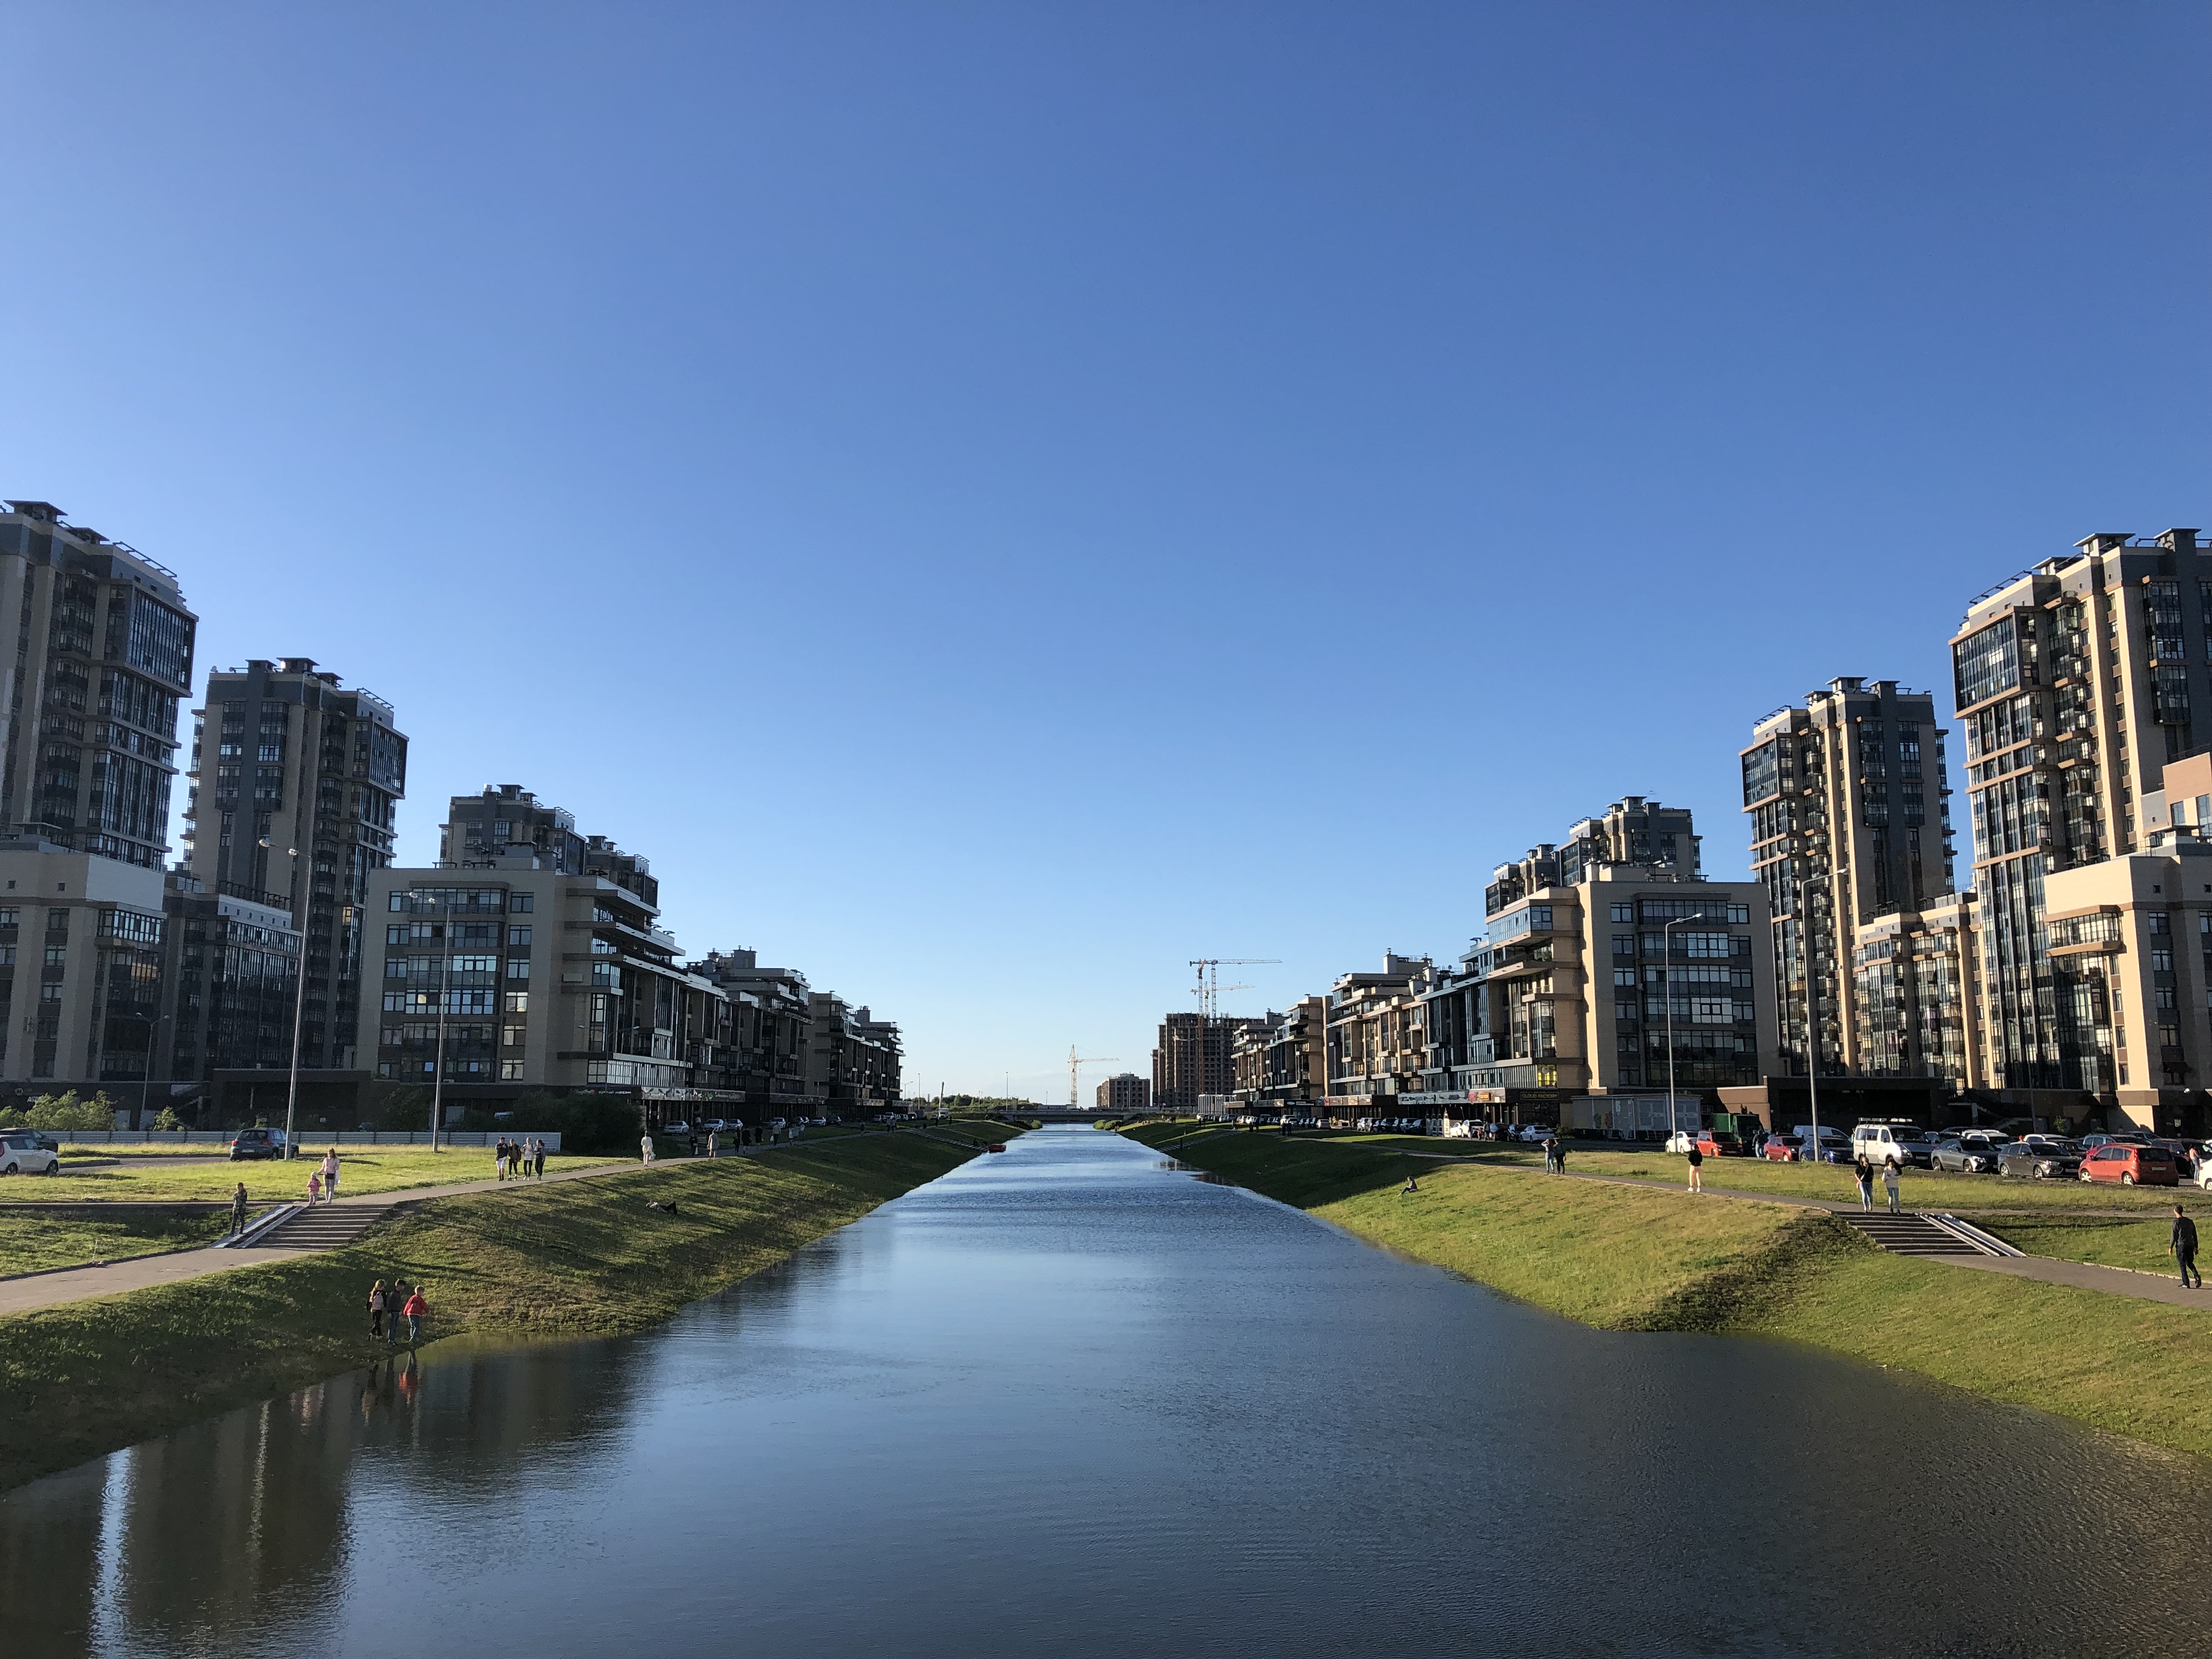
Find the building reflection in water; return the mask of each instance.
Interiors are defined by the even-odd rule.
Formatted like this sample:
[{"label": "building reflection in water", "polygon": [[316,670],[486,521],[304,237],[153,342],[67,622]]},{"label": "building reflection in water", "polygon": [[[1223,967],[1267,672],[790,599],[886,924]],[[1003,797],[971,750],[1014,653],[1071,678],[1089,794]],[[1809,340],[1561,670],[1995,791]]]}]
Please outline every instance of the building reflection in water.
[{"label": "building reflection in water", "polygon": [[0,1498],[0,1583],[7,1584],[8,1659],[61,1654],[222,1651],[228,1639],[250,1631],[258,1648],[290,1629],[306,1642],[345,1596],[359,1500],[404,1481],[410,1505],[434,1506],[458,1499],[498,1511],[501,1498],[558,1475],[547,1462],[584,1463],[629,1418],[646,1349],[635,1340],[499,1347],[448,1343],[222,1416],[44,1480]]}]

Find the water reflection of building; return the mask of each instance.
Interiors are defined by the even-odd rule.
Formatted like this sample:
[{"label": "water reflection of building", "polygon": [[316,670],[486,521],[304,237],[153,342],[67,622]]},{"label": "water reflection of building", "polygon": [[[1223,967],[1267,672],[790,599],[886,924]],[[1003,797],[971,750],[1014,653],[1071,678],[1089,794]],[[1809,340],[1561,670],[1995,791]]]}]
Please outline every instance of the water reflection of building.
[{"label": "water reflection of building", "polygon": [[289,1626],[306,1648],[322,1643],[335,1609],[405,1588],[374,1581],[384,1559],[360,1541],[403,1521],[392,1509],[468,1503],[489,1514],[508,1514],[526,1487],[586,1469],[633,1415],[646,1348],[624,1342],[591,1342],[484,1353],[432,1352],[409,1371],[404,1358],[223,1415],[22,1488],[0,1503],[0,1583],[10,1587],[0,1618],[0,1653],[34,1655],[113,1651],[222,1652],[250,1636],[258,1650]]}]

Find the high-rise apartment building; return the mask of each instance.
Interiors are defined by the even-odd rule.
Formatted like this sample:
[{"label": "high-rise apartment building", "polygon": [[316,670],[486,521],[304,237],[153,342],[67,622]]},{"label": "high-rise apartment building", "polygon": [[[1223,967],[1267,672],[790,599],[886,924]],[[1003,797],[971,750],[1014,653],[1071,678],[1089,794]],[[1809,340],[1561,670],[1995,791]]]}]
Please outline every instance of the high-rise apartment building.
[{"label": "high-rise apartment building", "polygon": [[1163,1018],[1152,1058],[1153,1100],[1158,1108],[1182,1112],[1197,1110],[1202,1097],[1228,1097],[1236,1090],[1235,1048],[1239,1032],[1264,1026],[1258,1019],[1189,1013],[1170,1013]]},{"label": "high-rise apartment building", "polygon": [[487,786],[479,796],[454,796],[450,799],[447,820],[441,830],[440,863],[462,868],[518,850],[532,851],[540,867],[575,875],[586,869],[586,840],[576,832],[572,813],[539,800],[519,785]]},{"label": "high-rise apartment building", "polygon": [[[305,980],[301,1013],[301,1065],[313,1069],[368,1068],[373,1045],[358,1036],[363,931],[381,919],[366,916],[370,877],[392,860],[396,804],[404,796],[407,745],[388,703],[366,690],[342,689],[338,678],[305,658],[289,658],[210,674],[204,708],[196,712],[187,833],[189,869],[208,890],[286,911],[302,938]],[[218,1067],[246,1063],[242,1057],[216,1055]]]},{"label": "high-rise apartment building", "polygon": [[[2158,789],[2166,763],[2203,751],[2212,733],[2212,561],[2193,529],[2172,529],[2146,543],[2108,532],[2085,538],[2074,554],[2048,559],[1973,600],[1951,642],[1956,707],[1964,735],[1975,874],[1984,1080],[2008,1091],[2056,1091],[2118,1103],[2120,1032],[2129,1027],[2100,950],[2052,949],[2051,880],[2140,849],[2139,793]],[[2143,1087],[2143,1072],[2162,1063],[2142,1057],[2129,1061],[2130,1089]],[[2137,1009],[2134,1055],[2148,1054]],[[2032,1092],[2018,1092],[2014,1103],[2042,1106]],[[2142,897],[2164,881],[2145,877]]]},{"label": "high-rise apartment building", "polygon": [[300,941],[288,909],[209,889],[186,870],[170,872],[164,894],[166,927],[162,974],[164,1017],[155,1076],[184,1083],[214,1084],[218,1070],[276,1072],[289,1068]]},{"label": "high-rise apartment building", "polygon": [[[1932,695],[1902,689],[1894,682],[1839,677],[1799,707],[1785,707],[1759,720],[1741,757],[1743,811],[1752,817],[1752,870],[1768,896],[1782,1065],[1787,1073],[1802,1075],[1815,1042],[1823,1076],[1863,1066],[1856,962],[1857,930],[1881,915],[1917,912],[1953,892],[1943,732],[1936,724]],[[1808,1037],[1808,960],[1819,1032]]]},{"label": "high-rise apartment building", "polygon": [[18,622],[14,667],[0,699],[0,821],[50,844],[159,871],[165,863],[180,700],[190,692],[196,625],[174,574],[134,550],[85,527],[66,525],[59,510],[47,503],[18,500],[0,514],[0,615]]}]

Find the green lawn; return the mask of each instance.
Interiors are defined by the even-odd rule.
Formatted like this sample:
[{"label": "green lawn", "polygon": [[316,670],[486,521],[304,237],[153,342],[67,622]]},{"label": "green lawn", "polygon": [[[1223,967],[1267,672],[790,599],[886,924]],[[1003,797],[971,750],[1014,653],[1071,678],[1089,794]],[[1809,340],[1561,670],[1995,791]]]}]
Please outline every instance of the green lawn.
[{"label": "green lawn", "polygon": [[[434,1338],[478,1331],[586,1335],[642,1329],[972,1156],[920,1135],[852,1136],[745,1158],[672,1163],[596,1178],[439,1200],[376,1225],[356,1243],[335,1250],[0,1320],[0,1489],[239,1404],[282,1393],[382,1356],[368,1337],[363,1303],[374,1278],[426,1285]],[[675,1206],[675,1215],[647,1208],[648,1200]]]},{"label": "green lawn", "polygon": [[228,1214],[188,1212],[174,1215],[139,1213],[112,1217],[91,1217],[72,1209],[47,1216],[20,1212],[0,1212],[0,1277],[127,1258],[213,1243],[228,1228]]},{"label": "green lawn", "polygon": [[[1983,1222],[1988,1230],[2027,1254],[2103,1265],[2171,1273],[2179,1272],[2168,1252],[2169,1219],[2154,1218],[2138,1220],[2095,1217],[2072,1218],[2003,1216]],[[2207,1219],[2200,1212],[2200,1233],[2207,1231]]]},{"label": "green lawn", "polygon": [[[179,1164],[150,1158],[64,1170],[56,1177],[0,1182],[0,1194],[9,1200],[77,1203],[102,1200],[226,1200],[238,1181],[246,1182],[250,1200],[258,1203],[305,1198],[309,1173],[320,1161],[304,1151],[298,1159]],[[340,1146],[340,1196],[489,1179],[496,1173],[490,1148],[376,1147]],[[621,1159],[555,1154],[548,1157],[546,1171],[601,1165]]]},{"label": "green lawn", "polygon": [[[1377,1143],[1224,1135],[1192,1144],[1185,1158],[1392,1248],[1593,1325],[1786,1337],[1908,1370],[2000,1400],[2057,1413],[2202,1456],[2212,1456],[2212,1393],[2201,1386],[2212,1364],[2212,1312],[1960,1268],[1883,1253],[1821,1211],[1524,1174],[1484,1161],[1445,1164]],[[2164,1249],[2164,1223],[2070,1215],[2057,1210],[2009,1220],[2001,1227],[2021,1249],[2137,1267]],[[2074,1183],[2004,1183],[1988,1178],[1978,1188],[2071,1195]],[[1644,1158],[1679,1169],[1681,1160],[1633,1153],[1584,1155],[1569,1167]],[[1836,1172],[1773,1164],[1771,1176],[1818,1179]],[[1407,1169],[1419,1170],[1418,1193],[1401,1190]],[[1922,1179],[1973,1186],[1973,1177],[1927,1177]],[[2129,1196],[2098,1188],[2095,1200]]]}]

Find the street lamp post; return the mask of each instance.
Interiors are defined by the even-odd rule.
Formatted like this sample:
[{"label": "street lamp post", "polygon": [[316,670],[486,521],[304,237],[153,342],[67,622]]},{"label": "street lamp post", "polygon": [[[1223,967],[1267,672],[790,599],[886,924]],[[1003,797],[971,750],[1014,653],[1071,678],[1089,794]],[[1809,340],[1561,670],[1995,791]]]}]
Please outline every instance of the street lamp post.
[{"label": "street lamp post", "polygon": [[449,938],[443,941],[446,949],[441,956],[438,1018],[434,1065],[434,1084],[430,1127],[431,1149],[434,1154],[439,1149],[439,1137],[442,1117],[443,1060],[445,1052],[449,975],[453,940]]},{"label": "street lamp post", "polygon": [[150,1082],[159,1025],[169,1020],[173,1016],[165,1014],[149,1018],[145,1071],[142,1081],[142,1096],[139,1114],[140,1127],[143,1130],[149,1102]]},{"label": "street lamp post", "polygon": [[285,1158],[289,1159],[295,1156],[295,1129],[307,962],[304,924],[295,929],[298,947],[295,956],[295,1013],[291,1042],[285,1138]]},{"label": "street lamp post", "polygon": [[1694,915],[1678,918],[1662,925],[1662,981],[1667,1004],[1667,1042],[1668,1066],[1669,1146],[1678,1131],[1676,1118],[1676,1063],[1673,1016],[1671,933],[1674,927],[1687,922],[1709,921],[1709,917],[1700,913]]}]

